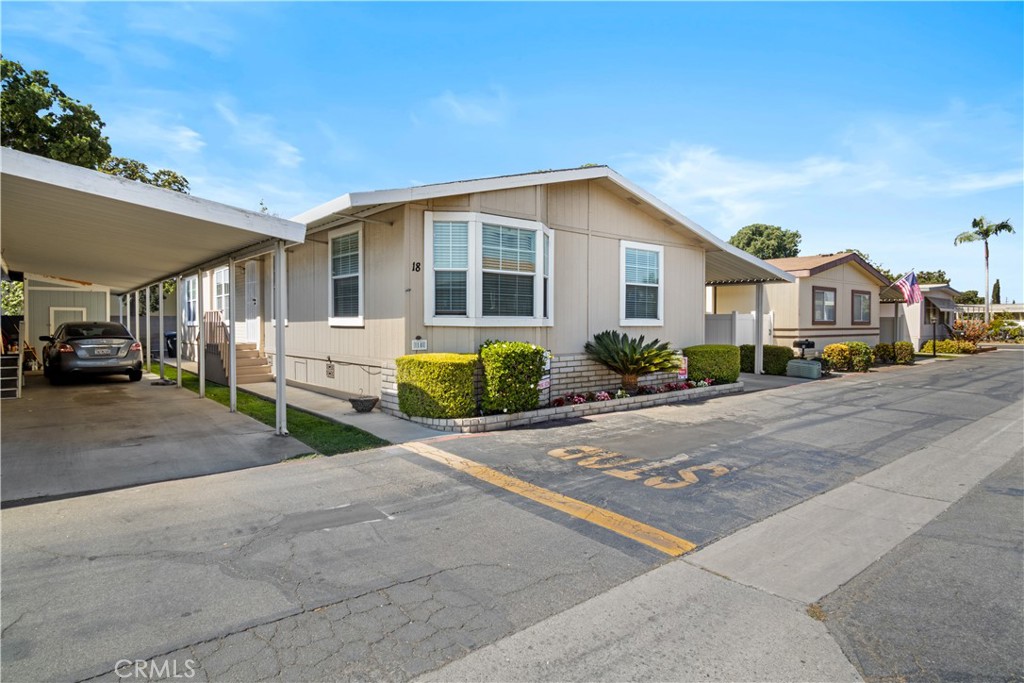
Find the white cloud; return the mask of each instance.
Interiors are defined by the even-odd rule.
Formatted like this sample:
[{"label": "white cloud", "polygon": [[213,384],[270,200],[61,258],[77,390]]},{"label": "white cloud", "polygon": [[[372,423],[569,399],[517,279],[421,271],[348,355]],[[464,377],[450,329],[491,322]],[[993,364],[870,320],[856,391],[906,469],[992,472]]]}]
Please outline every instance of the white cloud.
[{"label": "white cloud", "polygon": [[847,128],[839,138],[839,146],[825,154],[774,160],[730,156],[713,147],[673,143],[657,154],[627,157],[627,168],[661,197],[684,212],[711,218],[713,227],[729,233],[747,223],[766,220],[766,215],[797,205],[821,205],[838,200],[868,202],[877,201],[914,202],[969,195],[1022,186],[1024,179],[1019,149],[1013,149],[1013,141],[1021,136],[1011,130],[1002,136],[990,133],[1001,114],[969,112],[959,105],[938,116],[920,120],[872,120]]},{"label": "white cloud", "polygon": [[232,128],[232,137],[238,144],[255,150],[262,151],[271,157],[277,165],[288,168],[296,168],[302,163],[303,158],[298,148],[277,135],[273,130],[274,122],[272,117],[255,114],[237,114],[229,98],[223,98],[213,104],[222,119]]},{"label": "white cloud", "polygon": [[128,28],[137,33],[164,38],[198,47],[212,54],[224,54],[235,40],[236,32],[231,23],[223,19],[208,6],[182,3],[158,4],[145,3],[141,5],[128,5],[127,22]]},{"label": "white cloud", "polygon": [[207,145],[202,135],[194,129],[173,121],[168,121],[166,115],[162,110],[150,109],[135,109],[116,114],[110,118],[105,131],[110,138],[115,152],[120,148],[125,147],[152,150],[158,155],[176,157],[199,153]]},{"label": "white cloud", "polygon": [[445,116],[459,123],[476,126],[500,124],[506,121],[510,112],[510,104],[503,88],[494,87],[488,94],[471,93],[457,94],[449,90],[444,91],[441,95],[431,100],[431,106]]}]

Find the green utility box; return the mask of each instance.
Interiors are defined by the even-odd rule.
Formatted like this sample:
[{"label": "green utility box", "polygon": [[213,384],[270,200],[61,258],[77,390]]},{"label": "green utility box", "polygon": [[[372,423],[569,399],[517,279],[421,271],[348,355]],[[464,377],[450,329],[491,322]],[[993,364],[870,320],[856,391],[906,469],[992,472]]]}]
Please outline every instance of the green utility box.
[{"label": "green utility box", "polygon": [[814,361],[794,359],[788,362],[786,372],[787,376],[794,377],[812,379],[819,379],[821,376],[821,363]]}]

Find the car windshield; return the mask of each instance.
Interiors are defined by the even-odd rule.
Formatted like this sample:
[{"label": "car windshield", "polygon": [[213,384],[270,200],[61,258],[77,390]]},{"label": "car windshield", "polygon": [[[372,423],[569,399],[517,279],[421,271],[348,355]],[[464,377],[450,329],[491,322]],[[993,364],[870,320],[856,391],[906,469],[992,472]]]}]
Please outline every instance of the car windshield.
[{"label": "car windshield", "polygon": [[109,337],[117,337],[130,338],[131,336],[125,327],[117,323],[99,322],[94,323],[82,323],[72,326],[68,326],[65,331],[65,337],[70,338]]}]

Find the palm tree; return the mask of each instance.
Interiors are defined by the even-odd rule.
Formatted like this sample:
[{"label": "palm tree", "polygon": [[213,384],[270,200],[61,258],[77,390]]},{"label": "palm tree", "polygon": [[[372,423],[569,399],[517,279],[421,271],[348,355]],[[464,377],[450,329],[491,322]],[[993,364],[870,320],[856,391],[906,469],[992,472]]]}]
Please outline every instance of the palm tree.
[{"label": "palm tree", "polygon": [[[985,269],[985,289],[986,293],[990,292],[989,283],[989,247],[988,242],[989,238],[1004,232],[1014,233],[1014,229],[1008,220],[996,224],[988,223],[984,216],[972,220],[972,230],[961,233],[954,239],[954,246],[967,242],[984,241]],[[985,323],[990,322],[990,296],[985,297]]]}]

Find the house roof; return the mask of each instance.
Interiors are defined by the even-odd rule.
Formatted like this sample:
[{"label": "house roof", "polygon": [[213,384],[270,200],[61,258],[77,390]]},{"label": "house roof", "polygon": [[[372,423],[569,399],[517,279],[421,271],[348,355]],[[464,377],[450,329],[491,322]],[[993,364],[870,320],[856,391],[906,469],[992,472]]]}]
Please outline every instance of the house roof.
[{"label": "house roof", "polygon": [[318,230],[348,220],[360,220],[379,212],[402,204],[444,197],[549,184],[587,180],[594,181],[669,227],[692,238],[694,245],[704,249],[706,254],[705,271],[706,285],[717,285],[765,282],[793,281],[793,277],[784,271],[725,242],[607,166],[590,166],[572,169],[554,170],[451,182],[397,189],[348,193],[296,216],[292,220],[306,224],[309,230]]},{"label": "house roof", "polygon": [[2,175],[3,259],[6,268],[110,286],[116,292],[130,291],[186,271],[220,257],[275,238],[299,243],[305,239],[305,227],[298,223],[237,208],[10,149],[0,148]]},{"label": "house roof", "polygon": [[767,260],[769,263],[797,277],[809,277],[850,262],[854,263],[876,280],[882,288],[890,285],[890,280],[855,252],[839,252],[841,253],[803,256]]}]

